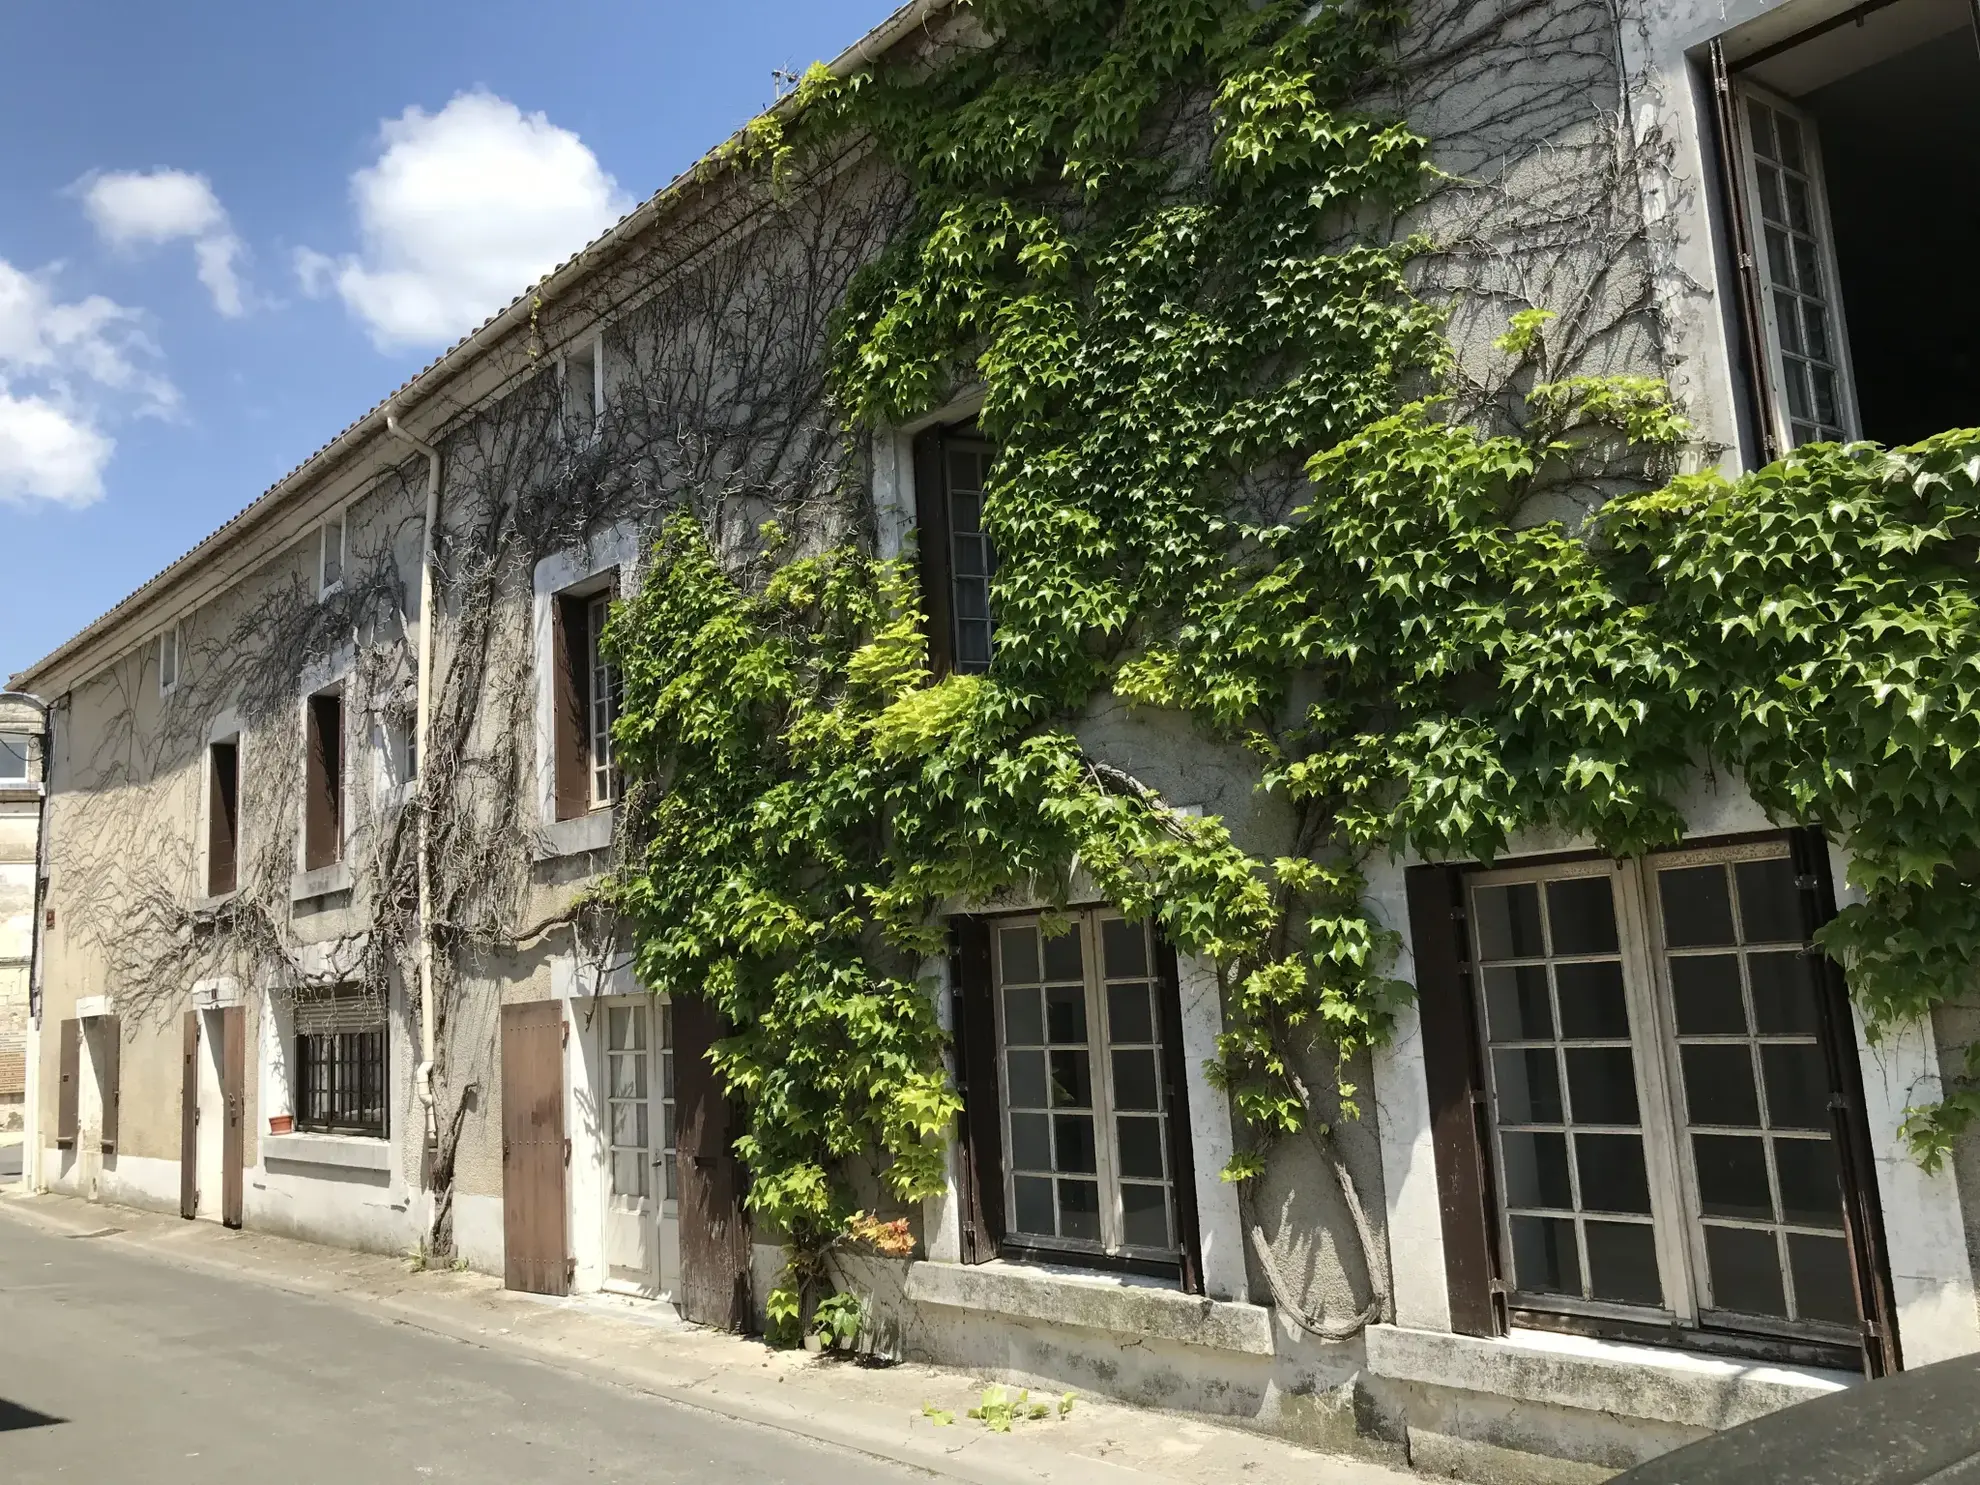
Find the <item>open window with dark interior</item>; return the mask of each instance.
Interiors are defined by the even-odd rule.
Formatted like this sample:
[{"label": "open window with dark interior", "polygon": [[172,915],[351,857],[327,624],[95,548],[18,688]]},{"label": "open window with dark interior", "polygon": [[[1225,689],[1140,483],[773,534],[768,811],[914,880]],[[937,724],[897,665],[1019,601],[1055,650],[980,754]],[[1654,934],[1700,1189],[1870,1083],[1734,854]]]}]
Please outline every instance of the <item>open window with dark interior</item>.
[{"label": "open window with dark interior", "polygon": [[995,625],[990,606],[990,582],[996,571],[996,556],[982,523],[984,488],[996,451],[969,423],[928,429],[915,439],[914,459],[919,558],[928,619],[931,659],[937,675],[952,671],[975,673],[989,669]]},{"label": "open window with dark interior", "polygon": [[1808,442],[1863,438],[1897,445],[1980,422],[1980,295],[1970,288],[1966,266],[1980,229],[1980,46],[1970,0],[1872,0],[1851,9],[1784,7],[1714,43],[1708,63],[1715,75],[1725,233],[1733,248],[1725,277],[1738,313],[1750,422],[1763,459]]},{"label": "open window with dark interior", "polygon": [[344,720],[342,691],[330,690],[310,696],[306,703],[304,843],[304,870],[313,870],[331,865],[342,859],[344,799]]},{"label": "open window with dark interior", "polygon": [[553,738],[556,816],[564,821],[616,803],[620,780],[612,754],[612,730],[621,703],[621,682],[601,643],[616,589],[616,569],[556,594],[552,600]]},{"label": "open window with dark interior", "polygon": [[207,872],[207,896],[218,897],[235,891],[238,883],[239,821],[239,746],[237,738],[212,743],[209,748]]}]

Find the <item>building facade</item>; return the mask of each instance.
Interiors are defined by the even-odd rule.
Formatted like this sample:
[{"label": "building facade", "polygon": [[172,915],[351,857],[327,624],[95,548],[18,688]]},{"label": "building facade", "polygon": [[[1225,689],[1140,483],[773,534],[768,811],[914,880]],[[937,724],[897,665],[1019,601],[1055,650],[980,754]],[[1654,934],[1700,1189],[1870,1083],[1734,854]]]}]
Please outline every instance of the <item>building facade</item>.
[{"label": "building facade", "polygon": [[[600,638],[614,596],[635,590],[660,521],[684,503],[739,551],[769,512],[750,492],[840,479],[845,455],[818,367],[831,308],[905,218],[900,182],[859,152],[771,194],[718,167],[683,177],[399,390],[188,555],[13,683],[50,704],[35,1180],[41,1187],[383,1252],[439,1246],[525,1290],[663,1297],[710,1324],[749,1324],[782,1260],[772,1235],[751,1232],[701,1003],[657,1000],[587,892],[618,859],[627,812],[611,749],[618,684]],[[1244,1189],[1220,1177],[1239,1141],[1228,1100],[1205,1072],[1225,1020],[1217,973],[1087,893],[1067,934],[1044,934],[1039,901],[954,904],[952,953],[924,966],[969,1093],[947,1195],[914,1212],[915,1258],[844,1260],[879,1348],[1221,1417],[1320,1443],[1402,1447],[1424,1468],[1585,1479],[1882,1370],[1979,1349],[1980,1148],[1929,1174],[1908,1157],[1899,1126],[1977,1029],[1951,1011],[1875,1047],[1808,940],[1848,897],[1846,851],[1766,817],[1734,778],[1699,771],[1682,849],[1617,863],[1580,840],[1533,835],[1493,862],[1387,860],[1369,887],[1417,994],[1391,1042],[1348,1072],[1371,1096],[1325,1140],[1286,1140]],[[1956,262],[1959,222],[1905,182],[1921,135],[1980,164],[1980,36],[1954,0],[1749,0],[1730,6],[1551,4],[1419,8],[1400,47],[1395,101],[1452,179],[1412,224],[1452,246],[1419,269],[1425,293],[1449,292],[1460,366],[1486,367],[1509,300],[1579,308],[1578,370],[1666,377],[1698,432],[1696,456],[1738,470],[1817,438],[1909,439],[1974,419],[1969,311],[1908,302],[1928,279],[1893,254]],[[988,664],[995,635],[979,501],[992,456],[968,388],[919,419],[852,441],[872,551],[920,561],[934,643],[959,671]],[[1082,719],[1081,746],[1272,859],[1290,828],[1248,759],[1163,716],[1118,707]],[[834,66],[971,41],[967,16],[914,3]]]}]

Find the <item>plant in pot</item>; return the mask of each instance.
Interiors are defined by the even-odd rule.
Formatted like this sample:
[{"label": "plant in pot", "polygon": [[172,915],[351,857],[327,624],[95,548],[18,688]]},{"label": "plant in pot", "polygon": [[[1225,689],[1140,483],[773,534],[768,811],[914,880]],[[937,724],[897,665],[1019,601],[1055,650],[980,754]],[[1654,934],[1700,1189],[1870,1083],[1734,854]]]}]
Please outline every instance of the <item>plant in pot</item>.
[{"label": "plant in pot", "polygon": [[269,1116],[269,1132],[273,1135],[289,1134],[293,1131],[294,1120],[292,1114],[277,1114]]}]

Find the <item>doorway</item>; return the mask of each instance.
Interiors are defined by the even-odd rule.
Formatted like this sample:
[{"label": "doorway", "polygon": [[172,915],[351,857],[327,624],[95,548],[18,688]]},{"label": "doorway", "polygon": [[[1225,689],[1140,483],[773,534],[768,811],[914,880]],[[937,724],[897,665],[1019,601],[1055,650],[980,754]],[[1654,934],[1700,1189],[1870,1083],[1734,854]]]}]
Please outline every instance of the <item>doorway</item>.
[{"label": "doorway", "polygon": [[242,1006],[186,1011],[183,1032],[181,1179],[181,1217],[217,1220],[236,1229],[243,1224],[246,1011]]},{"label": "doorway", "polygon": [[678,1284],[672,1011],[668,1003],[646,995],[606,1000],[601,1020],[603,1084],[601,1146],[603,1168],[602,1287],[610,1291],[652,1298],[674,1293]]}]

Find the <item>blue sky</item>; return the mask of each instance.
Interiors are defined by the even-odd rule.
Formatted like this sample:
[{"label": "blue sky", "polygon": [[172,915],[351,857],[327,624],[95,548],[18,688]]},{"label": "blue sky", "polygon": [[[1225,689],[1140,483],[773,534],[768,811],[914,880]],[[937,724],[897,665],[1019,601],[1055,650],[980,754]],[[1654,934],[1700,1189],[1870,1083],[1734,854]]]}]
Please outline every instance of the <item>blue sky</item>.
[{"label": "blue sky", "polygon": [[631,203],[651,193],[772,99],[774,71],[834,55],[891,12],[894,0],[731,0],[715,4],[617,0],[281,3],[12,0],[1,6],[0,179],[0,678],[47,652],[208,534],[492,309]]}]

